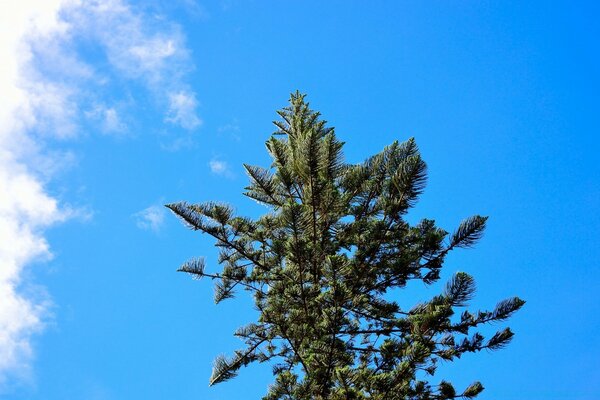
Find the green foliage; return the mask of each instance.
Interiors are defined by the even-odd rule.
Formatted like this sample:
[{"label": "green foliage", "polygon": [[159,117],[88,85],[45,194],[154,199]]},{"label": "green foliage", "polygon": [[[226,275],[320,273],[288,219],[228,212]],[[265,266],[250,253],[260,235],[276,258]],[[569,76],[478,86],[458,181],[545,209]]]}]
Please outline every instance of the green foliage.
[{"label": "green foliage", "polygon": [[425,219],[412,227],[404,218],[425,187],[426,167],[413,138],[402,143],[395,142],[361,164],[344,163],[341,143],[317,112],[310,110],[303,94],[294,93],[289,106],[278,112],[281,120],[275,122],[277,130],[265,144],[274,161],[270,169],[244,165],[250,179],[245,195],[269,207],[269,212],[257,220],[235,216],[231,208],[218,203],[190,204],[183,202],[167,206],[190,227],[214,237],[220,250],[219,262],[223,267],[219,272],[207,273],[203,259],[187,261],[179,270],[198,278],[207,277],[215,281],[215,302],[233,297],[237,288],[251,292],[260,315],[259,320],[240,329],[234,334],[244,341],[246,347],[230,357],[217,357],[209,384],[220,383],[235,376],[240,368],[250,363],[272,361],[275,380],[264,399],[370,399],[374,400],[475,398],[484,388],[476,381],[461,392],[445,380],[434,386],[423,379],[434,376],[439,360],[452,361],[467,352],[500,349],[509,343],[513,335],[510,329],[501,330],[487,340],[473,329],[483,324],[505,320],[523,305],[524,301],[514,298],[500,302],[493,311],[462,312],[459,317],[455,314],[458,308],[466,307],[475,292],[474,279],[460,271],[448,283],[443,293],[409,310],[403,310],[388,295],[389,291],[416,280],[429,284],[438,281],[445,258],[452,249],[472,247],[482,237],[487,217],[475,216],[467,218],[452,235]]}]

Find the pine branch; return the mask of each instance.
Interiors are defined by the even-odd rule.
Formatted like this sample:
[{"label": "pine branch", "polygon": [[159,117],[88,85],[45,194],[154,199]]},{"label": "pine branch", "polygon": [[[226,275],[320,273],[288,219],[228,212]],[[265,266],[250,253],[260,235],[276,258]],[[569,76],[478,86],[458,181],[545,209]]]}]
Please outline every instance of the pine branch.
[{"label": "pine branch", "polygon": [[499,321],[505,320],[511,316],[515,312],[519,310],[526,302],[517,297],[513,297],[502,301],[497,304],[492,314],[492,320]]},{"label": "pine branch", "polygon": [[203,230],[204,224],[202,217],[192,210],[190,204],[186,202],[180,202],[164,205],[168,208],[181,219],[186,225],[192,229],[197,230]]},{"label": "pine branch", "polygon": [[508,299],[504,300],[498,303],[493,312],[485,311],[478,311],[476,315],[474,315],[466,311],[462,314],[460,323],[451,326],[449,330],[466,333],[470,327],[474,327],[486,323],[505,320],[511,316],[515,312],[519,310],[526,302],[517,297]]},{"label": "pine branch", "polygon": [[236,351],[234,357],[230,359],[222,355],[215,359],[213,367],[213,371],[209,382],[209,386],[225,381],[234,377],[237,375],[237,371],[242,367],[257,359],[256,350],[265,341],[264,339],[259,341],[249,348],[244,351]]},{"label": "pine branch", "polygon": [[392,191],[390,195],[399,199],[398,203],[401,208],[399,211],[403,211],[412,206],[417,198],[423,191],[426,185],[427,173],[427,167],[419,155],[413,155],[401,162],[397,169],[390,179],[391,183],[397,192]]},{"label": "pine branch", "polygon": [[474,382],[465,389],[461,396],[461,397],[465,398],[470,399],[474,398],[481,393],[484,389],[483,385],[479,382]]},{"label": "pine branch", "polygon": [[458,247],[467,248],[473,246],[483,235],[488,217],[484,217],[476,215],[468,218],[461,223],[456,231],[452,236],[450,246],[451,248]]},{"label": "pine branch", "polygon": [[452,399],[456,397],[456,391],[452,384],[446,381],[441,381],[438,388],[439,394],[439,399]]},{"label": "pine branch", "polygon": [[253,166],[246,164],[242,164],[251,180],[252,184],[245,189],[248,191],[243,194],[262,203],[273,206],[280,207],[283,205],[283,199],[277,192],[277,185],[271,173],[263,167]]},{"label": "pine branch", "polygon": [[461,307],[466,306],[468,301],[472,299],[476,289],[474,278],[463,272],[457,272],[447,286],[444,295],[452,306]]},{"label": "pine branch", "polygon": [[493,350],[497,350],[502,348],[509,344],[515,334],[509,328],[505,328],[505,329],[494,334],[494,336],[490,339],[485,347]]},{"label": "pine branch", "polygon": [[180,272],[184,272],[192,275],[193,279],[198,280],[205,276],[204,272],[205,266],[205,262],[204,258],[195,258],[188,261],[181,266],[177,271]]},{"label": "pine branch", "polygon": [[215,304],[218,304],[224,300],[234,298],[234,291],[235,286],[240,282],[233,281],[222,276],[221,279],[215,283],[214,290],[214,300]]}]

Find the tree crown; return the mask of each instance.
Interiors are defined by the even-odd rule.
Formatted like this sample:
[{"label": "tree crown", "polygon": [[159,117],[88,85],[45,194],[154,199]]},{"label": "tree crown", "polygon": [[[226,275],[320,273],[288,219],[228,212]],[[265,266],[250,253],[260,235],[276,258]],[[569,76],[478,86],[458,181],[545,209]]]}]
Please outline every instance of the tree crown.
[{"label": "tree crown", "polygon": [[177,203],[166,205],[189,226],[215,238],[222,270],[207,273],[203,259],[191,259],[179,269],[196,277],[215,279],[215,303],[233,297],[237,288],[252,292],[259,319],[235,332],[246,344],[230,357],[217,357],[209,384],[220,383],[235,376],[240,368],[250,363],[272,361],[275,379],[264,400],[287,399],[430,399],[473,398],[484,389],[478,381],[458,393],[450,382],[429,383],[440,360],[451,361],[468,352],[500,349],[510,342],[514,333],[507,327],[487,339],[474,329],[483,324],[505,320],[523,305],[524,301],[516,297],[501,301],[492,311],[456,311],[466,306],[475,293],[475,284],[472,277],[462,271],[454,275],[442,293],[408,310],[401,309],[388,293],[391,289],[404,287],[409,281],[418,280],[430,285],[438,280],[446,255],[454,249],[472,247],[483,234],[487,217],[475,216],[465,219],[452,234],[436,226],[434,220],[424,219],[412,227],[405,219],[406,214],[415,204],[425,185],[426,167],[413,138],[403,143],[395,142],[360,164],[345,164],[342,152],[343,144],[318,113],[310,109],[304,95],[297,92],[291,95],[289,106],[277,112],[282,119],[274,122],[277,130],[265,144],[273,160],[271,168],[244,165],[250,180],[245,195],[267,206],[270,212],[255,220],[235,215],[231,207],[213,202],[199,204]]}]

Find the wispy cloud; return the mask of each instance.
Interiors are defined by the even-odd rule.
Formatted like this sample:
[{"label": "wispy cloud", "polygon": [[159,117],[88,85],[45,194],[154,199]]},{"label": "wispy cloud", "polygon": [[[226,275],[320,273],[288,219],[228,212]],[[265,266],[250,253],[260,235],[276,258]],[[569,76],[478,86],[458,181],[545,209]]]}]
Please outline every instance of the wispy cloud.
[{"label": "wispy cloud", "polygon": [[235,119],[231,122],[226,124],[219,127],[218,127],[217,131],[219,135],[220,136],[225,135],[225,134],[230,136],[230,138],[238,142],[241,140],[240,131],[240,127],[236,119]]},{"label": "wispy cloud", "polygon": [[154,205],[149,207],[132,215],[135,218],[137,227],[144,230],[148,230],[158,234],[164,223],[165,213],[163,206]]},{"label": "wispy cloud", "polygon": [[196,95],[185,82],[185,77],[192,69],[189,52],[185,44],[185,38],[178,26],[160,17],[142,14],[134,11],[131,6],[120,0],[106,0],[85,3],[84,7],[71,7],[65,12],[66,18],[78,32],[83,34],[84,38],[93,40],[103,49],[109,68],[98,68],[93,71],[99,82],[103,82],[105,87],[111,88],[113,76],[125,77],[143,83],[153,96],[158,106],[163,108],[166,119],[186,129],[196,129],[200,124],[200,119],[197,114],[197,106]]},{"label": "wispy cloud", "polygon": [[91,110],[84,112],[85,116],[100,124],[101,131],[106,134],[123,134],[127,132],[128,128],[126,124],[121,119],[120,114],[115,107],[109,107],[105,105],[97,105]]},{"label": "wispy cloud", "polygon": [[184,136],[186,135],[181,135],[174,139],[170,138],[170,139],[160,144],[161,149],[170,152],[175,152],[179,151],[183,149],[189,149],[195,147],[197,144],[190,135]]},{"label": "wispy cloud", "polygon": [[[88,211],[72,210],[46,189],[53,177],[50,172],[64,167],[63,158],[56,155],[70,154],[54,145],[80,135],[82,124],[92,122],[96,131],[107,133],[122,133],[128,129],[122,112],[131,112],[136,103],[150,97],[152,107],[161,110],[165,118],[186,130],[185,135],[200,125],[195,94],[184,81],[191,64],[183,35],[178,26],[164,19],[137,11],[124,0],[21,0],[14,2],[0,2],[0,58],[3,62],[0,72],[0,195],[0,390],[10,378],[27,376],[31,360],[34,354],[31,342],[32,335],[41,332],[48,320],[50,302],[43,289],[32,284],[24,272],[33,261],[50,259],[52,254],[44,233],[49,227],[73,217],[85,218],[92,214]],[[125,93],[128,89],[120,86],[129,82],[142,87],[151,95],[127,103],[129,108],[121,111],[119,99],[112,98],[110,92]],[[162,223],[161,210],[150,207],[139,215],[141,225],[156,232]],[[103,62],[91,65],[77,52],[82,41],[94,43]],[[172,94],[181,95],[173,100]]]}]

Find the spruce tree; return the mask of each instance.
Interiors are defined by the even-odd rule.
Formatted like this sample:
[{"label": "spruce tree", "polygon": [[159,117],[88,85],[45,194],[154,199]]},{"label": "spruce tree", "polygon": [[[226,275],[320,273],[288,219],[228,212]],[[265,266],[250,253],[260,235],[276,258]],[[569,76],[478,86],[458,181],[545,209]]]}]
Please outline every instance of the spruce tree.
[{"label": "spruce tree", "polygon": [[204,259],[192,259],[181,266],[180,271],[215,281],[215,303],[232,297],[238,288],[251,292],[260,318],[234,332],[246,345],[229,356],[215,359],[210,386],[235,377],[240,368],[254,362],[272,362],[275,380],[263,400],[358,399],[386,400],[475,398],[484,388],[477,382],[457,390],[450,382],[433,378],[440,361],[453,361],[465,353],[500,349],[511,341],[513,333],[508,327],[487,338],[475,330],[481,325],[505,320],[523,305],[524,301],[516,297],[499,302],[492,311],[468,311],[464,309],[475,292],[475,281],[465,272],[455,273],[441,293],[429,300],[404,311],[392,298],[390,290],[404,287],[411,281],[421,281],[428,285],[440,280],[440,271],[449,252],[455,249],[472,247],[482,236],[487,218],[478,215],[465,219],[452,234],[436,226],[433,220],[425,219],[412,226],[404,218],[425,187],[426,166],[413,139],[401,143],[395,142],[360,164],[345,164],[342,153],[343,144],[318,113],[311,110],[302,93],[291,94],[289,106],[277,112],[282,119],[273,123],[278,129],[265,144],[273,160],[270,168],[244,165],[250,180],[245,195],[268,207],[269,212],[257,219],[235,216],[231,207],[215,202],[199,204],[177,203],[166,205],[191,228],[213,236],[220,251],[218,271],[206,271]]}]

